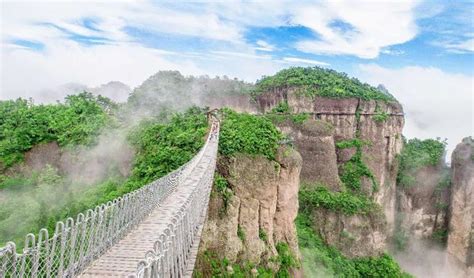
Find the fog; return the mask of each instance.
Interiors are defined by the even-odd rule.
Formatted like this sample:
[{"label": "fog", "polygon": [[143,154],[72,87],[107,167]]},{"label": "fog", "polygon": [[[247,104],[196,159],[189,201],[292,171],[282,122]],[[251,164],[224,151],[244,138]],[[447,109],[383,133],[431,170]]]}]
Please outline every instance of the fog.
[{"label": "fog", "polygon": [[465,273],[463,267],[455,262],[449,255],[444,247],[431,243],[417,239],[411,238],[405,251],[396,253],[395,258],[403,269],[418,278],[437,278],[464,277]]},{"label": "fog", "polygon": [[39,102],[51,103],[66,90],[72,93],[76,93],[87,90],[97,94],[103,94],[117,101],[123,100],[124,93],[129,101],[119,105],[116,111],[110,111],[115,119],[111,127],[104,129],[96,139],[92,146],[61,147],[55,142],[39,144],[25,154],[25,161],[10,168],[4,173],[10,178],[8,187],[0,191],[0,244],[12,240],[21,248],[24,236],[28,233],[37,233],[41,227],[55,225],[48,220],[51,215],[62,216],[59,220],[64,220],[66,214],[75,218],[77,211],[76,206],[93,208],[94,201],[104,197],[106,188],[120,186],[131,173],[135,151],[126,137],[144,120],[166,121],[174,112],[183,111],[192,106],[220,106],[227,102],[226,98],[238,97],[240,93],[248,89],[250,85],[244,82],[223,77],[210,78],[206,76],[196,77],[185,77],[178,72],[166,71],[157,73],[132,92],[128,92],[126,86],[117,82],[111,82],[97,88],[89,88],[76,84],[69,84],[45,94]]}]

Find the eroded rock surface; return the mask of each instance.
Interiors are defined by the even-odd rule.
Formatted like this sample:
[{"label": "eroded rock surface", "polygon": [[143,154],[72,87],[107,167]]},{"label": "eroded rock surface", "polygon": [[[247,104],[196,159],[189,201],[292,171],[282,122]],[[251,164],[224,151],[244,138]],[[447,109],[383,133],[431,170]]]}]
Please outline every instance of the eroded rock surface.
[{"label": "eroded rock surface", "polygon": [[249,262],[257,265],[261,264],[271,267],[278,267],[271,264],[271,258],[277,256],[276,245],[280,242],[287,243],[295,255],[299,255],[298,248],[296,230],[294,223],[298,210],[299,177],[301,169],[302,159],[298,152],[290,148],[282,148],[277,153],[276,161],[271,161],[261,156],[253,156],[240,154],[230,158],[220,157],[218,163],[218,172],[226,178],[229,184],[232,195],[227,203],[227,209],[221,195],[214,187],[211,197],[208,215],[202,235],[196,272],[206,273],[199,261],[204,252],[213,252],[221,259],[227,258],[231,263],[242,262]]},{"label": "eroded rock surface", "polygon": [[424,239],[433,238],[433,232],[445,232],[447,229],[447,207],[450,202],[449,197],[449,187],[439,187],[445,171],[441,161],[437,166],[425,166],[417,171],[415,177],[414,186],[407,188],[399,188],[398,197],[398,211],[400,219],[400,225],[403,230],[408,232],[413,236],[419,239]]},{"label": "eroded rock surface", "polygon": [[278,125],[283,132],[290,135],[294,142],[296,148],[303,158],[303,164],[301,172],[301,179],[303,183],[310,185],[323,184],[334,190],[340,190],[342,186],[338,172],[338,164],[334,138],[334,128],[325,121],[310,119],[301,124],[296,124],[289,120],[283,122]]},{"label": "eroded rock surface", "polygon": [[[296,148],[303,156],[303,167],[301,177],[302,181],[319,182],[334,190],[340,190],[342,185],[334,165],[340,169],[341,165],[349,160],[356,152],[355,148],[340,149],[334,148],[335,144],[344,140],[359,139],[369,144],[362,147],[362,159],[371,171],[378,186],[374,187],[371,180],[363,177],[362,191],[382,207],[387,223],[387,233],[391,234],[395,225],[396,205],[396,179],[398,168],[397,154],[401,153],[402,143],[402,131],[404,124],[404,116],[402,107],[399,103],[351,98],[340,99],[319,97],[312,98],[300,93],[297,87],[288,87],[284,88],[276,88],[257,97],[257,101],[262,112],[268,112],[282,102],[287,102],[292,114],[308,113],[311,119],[328,123],[333,127],[329,132],[322,129],[312,133],[308,131],[308,126],[282,124],[281,130],[293,137]],[[321,126],[320,124],[310,122],[306,125]]]},{"label": "eroded rock surface", "polygon": [[448,252],[458,261],[466,266],[467,277],[474,277],[474,142],[472,137],[462,139],[462,143],[458,144],[453,153],[451,165],[452,169],[452,179],[450,213],[449,231],[447,247]]},{"label": "eroded rock surface", "polygon": [[318,209],[313,212],[313,218],[314,228],[320,234],[327,244],[337,247],[344,255],[350,258],[369,256],[377,256],[381,254],[385,251],[387,237],[386,228],[386,223],[384,217],[380,212],[376,212],[365,215],[345,215],[324,209]]}]

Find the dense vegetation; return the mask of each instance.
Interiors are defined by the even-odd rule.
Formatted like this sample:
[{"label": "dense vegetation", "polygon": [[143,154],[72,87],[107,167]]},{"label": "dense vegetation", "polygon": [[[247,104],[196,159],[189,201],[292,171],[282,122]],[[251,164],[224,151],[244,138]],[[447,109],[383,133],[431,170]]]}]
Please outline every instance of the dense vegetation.
[{"label": "dense vegetation", "polygon": [[322,239],[317,232],[313,230],[311,220],[308,214],[300,211],[296,222],[299,246],[303,257],[302,266],[307,277],[340,277],[355,278],[360,277],[408,278],[412,276],[402,271],[400,267],[392,257],[387,254],[377,257],[368,257],[356,259],[350,259],[343,256],[339,250],[333,247],[328,246]]},{"label": "dense vegetation", "polygon": [[269,278],[290,278],[290,271],[291,269],[299,266],[295,256],[290,250],[289,246],[285,243],[280,242],[276,244],[277,256],[270,258],[270,262],[278,263],[279,267],[278,272],[262,266],[258,266],[251,263],[245,262],[236,263],[232,264],[228,259],[219,259],[219,256],[215,252],[205,251],[198,261],[198,269],[202,270],[199,272],[194,272],[193,277],[198,278],[210,277],[233,278],[244,278],[248,277]]},{"label": "dense vegetation", "polygon": [[272,76],[265,76],[256,82],[256,86],[254,92],[257,95],[269,91],[274,88],[295,86],[301,89],[300,93],[312,97],[318,96],[336,98],[344,98],[353,97],[368,100],[372,99],[386,101],[392,101],[396,100],[391,95],[360,81],[355,78],[349,78],[345,73],[341,73],[330,69],[326,69],[318,67],[291,67],[293,68],[284,69]]},{"label": "dense vegetation", "polygon": [[148,183],[168,173],[189,161],[203,145],[208,126],[205,114],[205,110],[199,108],[193,107],[181,114],[175,114],[170,121],[164,124],[156,121],[148,121],[144,123],[130,135],[130,141],[137,151],[137,154],[132,172],[131,180],[140,183]]},{"label": "dense vegetation", "polygon": [[[397,176],[397,186],[409,193],[411,189],[416,189],[417,181],[426,185],[424,180],[417,180],[417,175],[421,174],[423,178],[427,170],[432,171],[426,167],[430,167],[436,171],[434,183],[433,202],[437,214],[444,214],[448,213],[448,206],[443,197],[449,190],[451,183],[450,169],[444,165],[444,158],[446,143],[439,139],[429,139],[421,140],[416,138],[408,140],[404,139],[404,145],[399,157],[399,170]],[[405,216],[401,214],[396,219],[393,243],[396,250],[404,250],[408,243],[408,233],[402,225]],[[448,232],[447,226],[442,224],[440,225],[435,225],[430,239],[441,245],[446,244]]]},{"label": "dense vegetation", "polygon": [[244,113],[239,114],[229,109],[222,109],[223,120],[221,126],[219,146],[219,154],[226,156],[231,156],[237,153],[244,153],[254,155],[262,155],[271,160],[274,159],[278,147],[278,143],[282,138],[281,134],[272,123],[269,119]]},{"label": "dense vegetation", "polygon": [[234,78],[232,79],[226,76],[210,78],[209,76],[184,76],[178,71],[160,71],[149,78],[133,91],[128,100],[128,107],[136,114],[156,114],[166,112],[171,113],[177,111],[183,111],[192,106],[205,106],[211,103],[215,103],[229,97],[249,94],[254,85]]},{"label": "dense vegetation", "polygon": [[362,147],[370,144],[357,138],[355,139],[341,141],[336,143],[336,147],[339,149],[351,148],[355,148],[356,150],[355,154],[348,161],[342,165],[341,170],[340,178],[343,184],[349,189],[359,192],[362,186],[362,178],[365,177],[371,180],[372,184],[372,189],[377,192],[378,185],[373,174],[368,167],[363,161],[362,156]]},{"label": "dense vegetation", "polygon": [[415,175],[418,170],[423,167],[440,165],[442,161],[445,151],[446,142],[438,140],[430,139],[422,140],[415,138],[408,140],[404,139],[404,145],[401,153],[399,157],[400,161],[397,179],[397,184],[403,187],[409,187],[414,185],[415,181]]},{"label": "dense vegetation", "polygon": [[[172,171],[188,161],[203,145],[207,128],[207,122],[204,110],[193,108],[183,114],[175,114],[167,123],[156,121],[146,121],[129,132],[129,141],[136,151],[131,174],[128,178],[121,177],[112,171],[108,178],[96,184],[83,184],[60,175],[57,168],[49,166],[42,170],[28,175],[20,174],[1,177],[0,182],[2,190],[2,205],[0,209],[0,246],[10,240],[15,241],[21,248],[25,234],[38,232],[40,228],[46,227],[52,232],[56,222],[71,216],[75,217],[78,213],[102,203],[112,200]],[[82,121],[71,121],[68,130],[82,130],[83,124],[91,121],[86,115],[81,115]],[[77,138],[83,136],[84,141],[78,141],[92,144],[95,139],[91,133],[77,132]],[[32,111],[37,111],[47,118],[53,117],[41,110],[31,108],[28,113],[33,113],[32,118],[39,118]],[[23,136],[25,132],[12,132],[9,138],[12,142],[17,142],[17,136]],[[66,105],[58,105],[59,108],[52,109],[56,115],[63,113],[56,111],[62,109],[69,111],[70,107]],[[96,98],[85,98],[89,101],[98,102]],[[92,114],[91,118],[96,119],[96,114]],[[90,96],[84,94],[79,97]],[[87,103],[89,107],[94,105]],[[52,137],[52,140],[60,137]]]},{"label": "dense vegetation", "polygon": [[[113,172],[105,179],[95,184],[84,184],[70,180],[53,167],[49,166],[37,172],[0,177],[0,246],[9,240],[15,241],[21,249],[24,234],[37,231],[42,227],[47,227],[51,233],[56,222],[134,190],[168,173],[188,161],[202,146],[208,128],[204,109],[193,108],[183,113],[174,114],[165,122],[155,118],[143,122],[129,132],[128,141],[136,152],[130,177],[123,177]],[[9,167],[22,160],[24,153],[38,143],[56,141],[63,147],[88,146],[94,145],[99,134],[108,127],[117,127],[117,122],[123,120],[114,115],[118,105],[105,98],[85,93],[74,96],[68,96],[64,104],[36,105],[27,100],[0,101],[0,166]],[[327,246],[312,228],[309,216],[310,211],[319,207],[349,215],[371,213],[377,206],[366,197],[359,194],[362,177],[367,177],[375,183],[373,176],[362,160],[362,146],[367,144],[358,139],[349,141],[338,142],[337,148],[356,148],[357,152],[341,169],[341,179],[345,186],[353,191],[333,192],[324,187],[300,191],[301,212],[297,222],[299,241],[304,258],[303,265],[322,274],[340,277],[407,277],[390,256],[352,260],[344,257],[337,249]],[[218,92],[227,95],[247,93],[253,88],[249,84],[236,80],[202,77],[184,77],[178,72],[161,72],[147,81],[133,93],[126,108],[132,111],[149,111],[152,116],[158,111],[180,110],[193,104],[201,97],[209,97]],[[287,115],[292,111],[286,102],[282,102],[270,113],[262,117],[246,114],[240,114],[228,109],[222,109],[222,121],[219,145],[219,153],[224,156],[232,156],[239,153],[264,156],[271,160],[275,159],[277,148],[284,138],[273,124],[277,121],[290,120],[295,124],[301,124],[309,118],[308,114]],[[257,82],[255,93],[261,93],[280,86],[299,86],[303,94],[313,97],[322,96],[339,98],[352,97],[390,101],[395,100],[391,96],[344,74],[320,68],[292,68],[282,71],[271,77],[265,77]],[[218,260],[214,253],[204,253],[204,259],[210,266],[208,275],[220,277],[249,277],[256,268],[259,277],[289,277],[289,269],[299,265],[286,244],[280,243],[276,246],[279,255],[272,259],[280,265],[280,270],[276,273],[269,269],[245,263],[231,264],[226,260]],[[223,176],[215,175],[214,190],[224,201],[223,214],[232,195],[229,184]],[[245,231],[238,226],[237,234],[241,240],[245,240]],[[386,121],[386,114],[375,115],[375,121]],[[267,236],[262,229],[258,235],[262,240],[267,241]],[[233,266],[233,274],[228,274],[227,266]]]},{"label": "dense vegetation", "polygon": [[[238,113],[228,109],[221,109],[221,113],[222,119],[221,124],[219,146],[219,154],[223,156],[233,156],[237,154],[261,155],[271,160],[275,159],[277,149],[282,138],[282,135],[268,118],[242,113]],[[290,278],[289,270],[297,265],[297,261],[295,256],[291,252],[287,244],[279,242],[276,246],[278,256],[271,258],[272,262],[279,264],[279,269],[277,272],[263,266],[265,264],[256,265],[245,262],[232,263],[225,259],[220,259],[215,253],[208,251],[204,252],[198,261],[200,273],[194,273],[194,277],[250,277],[255,275],[257,277],[273,277]],[[214,186],[211,194],[217,194],[222,199],[223,204],[218,213],[222,218],[226,213],[228,204],[233,193],[227,180],[220,173],[216,173],[214,180]],[[237,226],[237,235],[240,240],[245,241],[247,236],[243,227]],[[267,241],[267,236],[264,230],[259,230],[259,236],[263,241]],[[233,270],[229,272],[229,267]]]},{"label": "dense vegetation", "polygon": [[43,142],[57,141],[62,146],[66,146],[82,144],[92,144],[95,138],[106,125],[112,124],[112,118],[109,113],[115,105],[109,99],[83,92],[82,94],[67,96],[64,103],[44,105],[35,105],[30,101],[23,99],[0,101],[0,170],[2,167],[9,167],[17,162],[22,160],[24,152],[30,149],[36,144]]},{"label": "dense vegetation", "polygon": [[314,188],[304,188],[300,190],[299,195],[300,209],[308,213],[317,208],[323,208],[342,213],[346,215],[363,214],[370,213],[376,209],[376,204],[364,195],[359,195],[351,193],[345,191],[341,192],[336,192],[330,191],[326,186],[318,186]]},{"label": "dense vegetation", "polygon": [[222,200],[223,201],[223,205],[219,212],[219,214],[222,218],[227,212],[227,211],[231,197],[233,196],[233,192],[230,188],[230,186],[228,182],[221,174],[216,171],[215,175],[214,176],[213,189],[211,193],[211,195],[217,193]]}]

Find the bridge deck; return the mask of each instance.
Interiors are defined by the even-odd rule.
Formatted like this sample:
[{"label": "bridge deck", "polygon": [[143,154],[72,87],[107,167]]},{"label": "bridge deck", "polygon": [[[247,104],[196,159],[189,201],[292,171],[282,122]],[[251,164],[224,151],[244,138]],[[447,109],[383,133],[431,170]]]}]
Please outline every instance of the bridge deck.
[{"label": "bridge deck", "polygon": [[[159,236],[165,229],[180,206],[195,188],[212,159],[210,154],[204,154],[198,165],[197,165],[186,179],[184,183],[180,185],[138,225],[121,240],[98,258],[88,267],[83,272],[79,277],[126,277],[135,272],[139,261],[143,260],[146,252],[153,249],[155,241],[157,241]],[[199,242],[191,249],[191,254],[190,269],[185,273],[187,277],[191,277]]]}]

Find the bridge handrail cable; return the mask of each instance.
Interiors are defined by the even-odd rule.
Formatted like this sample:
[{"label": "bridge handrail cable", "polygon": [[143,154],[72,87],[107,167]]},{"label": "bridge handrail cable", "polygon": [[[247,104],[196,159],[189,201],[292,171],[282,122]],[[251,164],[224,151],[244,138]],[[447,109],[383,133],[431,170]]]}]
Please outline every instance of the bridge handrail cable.
[{"label": "bridge handrail cable", "polygon": [[[176,211],[173,217],[173,221],[168,226],[159,236],[159,240],[155,241],[153,250],[149,250],[144,259],[138,265],[135,275],[131,275],[131,277],[147,278],[152,277],[191,277],[196,253],[192,259],[191,249],[195,248],[197,253],[197,247],[199,246],[200,236],[206,216],[216,163],[219,129],[218,122],[213,128],[214,134],[209,138],[214,140],[210,153],[211,158],[198,183],[193,189],[191,193]],[[205,146],[209,148],[210,144]]]}]

